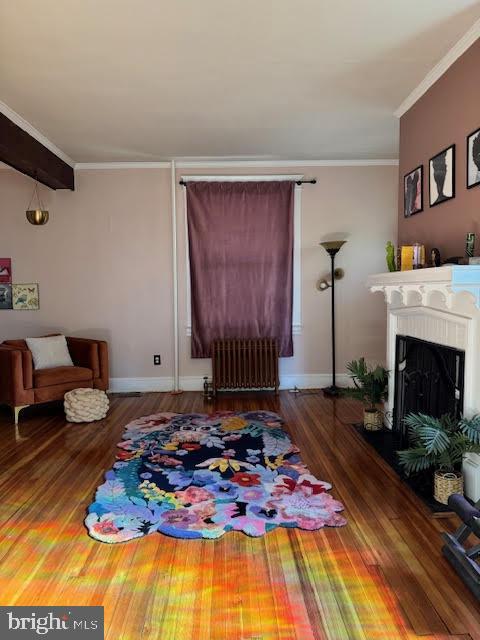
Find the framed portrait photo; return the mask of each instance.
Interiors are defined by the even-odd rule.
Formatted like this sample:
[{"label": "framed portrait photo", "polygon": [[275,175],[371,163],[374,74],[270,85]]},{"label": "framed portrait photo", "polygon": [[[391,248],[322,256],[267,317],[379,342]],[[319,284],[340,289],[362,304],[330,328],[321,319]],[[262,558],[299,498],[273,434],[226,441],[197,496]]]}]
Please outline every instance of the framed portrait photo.
[{"label": "framed portrait photo", "polygon": [[429,201],[430,207],[438,205],[455,197],[455,145],[451,145],[429,160]]},{"label": "framed portrait photo", "polygon": [[0,283],[12,283],[12,273],[11,258],[0,258]]},{"label": "framed portrait photo", "polygon": [[7,284],[0,283],[0,309],[12,309],[12,284]]},{"label": "framed portrait photo", "polygon": [[471,188],[480,185],[480,128],[467,136],[467,172],[467,188]]},{"label": "framed portrait photo", "polygon": [[14,310],[39,310],[39,288],[37,283],[30,283],[28,284],[12,284],[12,305]]},{"label": "framed portrait photo", "polygon": [[423,164],[404,176],[404,216],[409,217],[422,211],[423,211]]}]

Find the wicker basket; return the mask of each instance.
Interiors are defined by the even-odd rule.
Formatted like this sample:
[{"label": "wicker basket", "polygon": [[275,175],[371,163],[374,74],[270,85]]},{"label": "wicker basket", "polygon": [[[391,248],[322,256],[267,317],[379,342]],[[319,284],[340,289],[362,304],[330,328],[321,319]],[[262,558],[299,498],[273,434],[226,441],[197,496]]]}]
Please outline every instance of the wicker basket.
[{"label": "wicker basket", "polygon": [[449,496],[457,493],[463,495],[463,475],[456,473],[445,473],[437,470],[434,474],[434,499],[443,504],[447,505]]},{"label": "wicker basket", "polygon": [[383,427],[383,416],[382,412],[378,411],[379,410],[373,411],[364,410],[364,428],[369,431],[380,431]]}]

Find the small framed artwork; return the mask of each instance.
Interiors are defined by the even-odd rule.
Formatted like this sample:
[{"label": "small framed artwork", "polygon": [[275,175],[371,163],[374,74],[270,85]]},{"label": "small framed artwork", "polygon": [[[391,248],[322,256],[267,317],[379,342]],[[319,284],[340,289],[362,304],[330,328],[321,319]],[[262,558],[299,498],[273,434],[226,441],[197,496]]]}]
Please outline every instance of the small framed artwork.
[{"label": "small framed artwork", "polygon": [[478,129],[467,136],[467,188],[471,188],[480,185],[480,129]]},{"label": "small framed artwork", "polygon": [[12,285],[7,283],[0,283],[0,310],[8,309],[12,309]]},{"label": "small framed artwork", "polygon": [[12,277],[11,258],[0,258],[0,283],[12,283]]},{"label": "small framed artwork", "polygon": [[32,284],[12,284],[12,305],[15,310],[39,310],[39,289],[38,284],[34,283]]},{"label": "small framed artwork", "polygon": [[429,160],[429,199],[430,207],[438,205],[455,197],[455,145],[451,145]]},{"label": "small framed artwork", "polygon": [[404,216],[409,217],[419,212],[423,211],[423,164],[404,176]]}]

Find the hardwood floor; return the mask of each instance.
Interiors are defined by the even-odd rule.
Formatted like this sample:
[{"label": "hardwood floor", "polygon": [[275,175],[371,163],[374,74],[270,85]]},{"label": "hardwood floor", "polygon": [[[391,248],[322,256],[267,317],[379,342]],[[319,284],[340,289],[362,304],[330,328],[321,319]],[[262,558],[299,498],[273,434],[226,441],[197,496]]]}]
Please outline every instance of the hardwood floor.
[{"label": "hardwood floor", "polygon": [[[352,401],[324,399],[321,394],[231,395],[205,406],[200,393],[146,394],[139,397],[112,397],[110,415],[100,423],[67,426],[60,408],[33,409],[21,416],[20,435],[26,439],[17,442],[9,411],[0,408],[0,605],[104,605],[107,639],[216,640],[317,640],[370,639],[387,640],[411,638],[480,640],[480,606],[441,555],[440,531],[457,527],[453,520],[432,518],[420,502],[358,435],[350,423],[360,419],[360,407]],[[276,411],[286,420],[287,427],[313,474],[334,484],[332,494],[344,503],[347,527],[314,532],[278,529],[257,540],[235,531],[216,541],[178,540],[157,534],[119,545],[106,545],[90,539],[83,525],[84,513],[104,475],[114,461],[115,447],[128,420],[159,411],[208,412],[215,409],[250,410],[259,408]]]}]

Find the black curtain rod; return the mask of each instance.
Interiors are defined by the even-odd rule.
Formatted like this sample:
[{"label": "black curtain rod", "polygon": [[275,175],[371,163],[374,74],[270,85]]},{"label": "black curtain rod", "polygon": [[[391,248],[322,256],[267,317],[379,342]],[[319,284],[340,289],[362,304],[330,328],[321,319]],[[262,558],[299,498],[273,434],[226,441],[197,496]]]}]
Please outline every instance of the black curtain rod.
[{"label": "black curtain rod", "polygon": [[[312,178],[314,179],[304,180],[297,180],[293,181],[298,185],[305,184],[316,184],[317,182],[316,178]],[[184,180],[180,180],[179,183],[182,186],[187,186],[188,182]],[[195,181],[189,181],[191,182],[197,182]]]}]

